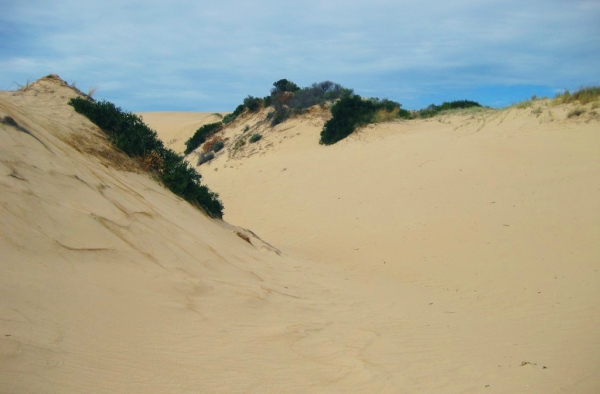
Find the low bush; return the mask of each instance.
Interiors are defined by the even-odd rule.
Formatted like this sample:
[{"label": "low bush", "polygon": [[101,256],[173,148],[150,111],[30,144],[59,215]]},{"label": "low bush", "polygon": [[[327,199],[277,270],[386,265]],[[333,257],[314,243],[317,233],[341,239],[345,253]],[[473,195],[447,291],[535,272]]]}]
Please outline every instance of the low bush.
[{"label": "low bush", "polygon": [[249,95],[243,102],[244,107],[248,109],[251,112],[255,112],[259,111],[262,105],[263,101],[261,98],[254,97]]},{"label": "low bush", "polygon": [[243,104],[239,104],[233,112],[224,116],[222,122],[223,124],[227,124],[230,123],[238,117],[244,111],[245,107]]},{"label": "low bush", "polygon": [[200,154],[199,157],[197,164],[199,166],[214,159],[215,156],[213,152],[211,151],[209,152]]},{"label": "low bush", "polygon": [[288,107],[286,107],[282,106],[276,110],[271,120],[271,126],[275,126],[283,122],[290,116],[291,112]]},{"label": "low bush", "polygon": [[327,145],[333,144],[345,138],[353,132],[356,127],[370,123],[376,110],[374,103],[368,100],[363,100],[359,95],[352,95],[341,99],[331,107],[332,118],[326,122],[320,136],[320,143]]},{"label": "low bush", "polygon": [[215,142],[212,147],[212,151],[216,153],[217,152],[218,152],[224,148],[224,141],[220,140],[219,140]]},{"label": "low bush", "polygon": [[83,114],[107,134],[108,138],[117,147],[129,155],[141,161],[143,167],[157,172],[163,184],[173,192],[192,204],[197,206],[210,216],[216,218],[223,218],[223,205],[216,194],[200,183],[201,176],[186,162],[182,156],[169,149],[165,148],[162,142],[158,138],[156,132],[145,125],[139,116],[123,111],[110,102],[104,101],[97,102],[89,98],[77,97],[72,99],[68,102],[77,112]]},{"label": "low bush", "polygon": [[568,113],[567,117],[569,118],[573,117],[577,117],[581,115],[586,112],[586,110],[585,108],[577,107]]},{"label": "low bush", "polygon": [[385,99],[381,100],[374,98],[365,100],[357,95],[351,95],[349,96],[344,96],[331,107],[332,118],[326,122],[320,136],[320,143],[326,145],[331,145],[350,135],[356,128],[371,123],[375,123],[381,121],[386,121],[398,118],[411,118],[410,112],[402,109],[400,103]]},{"label": "low bush", "polygon": [[[223,140],[220,137],[216,136],[210,139],[211,140],[206,141],[202,147],[202,153],[206,153],[210,151],[217,152],[221,149],[223,148],[224,144]],[[214,147],[219,146],[218,149]]]},{"label": "low bush", "polygon": [[334,101],[345,96],[349,96],[354,92],[350,89],[344,88],[342,85],[328,81],[324,81],[319,83],[313,83],[311,87],[306,87],[295,92],[293,97],[289,104],[290,108],[295,109],[300,109],[300,110],[309,108],[315,105],[321,105],[328,101]]},{"label": "low bush", "polygon": [[186,148],[184,152],[186,155],[192,152],[202,144],[210,137],[219,131],[222,127],[222,122],[207,124],[202,126],[196,131],[192,137],[185,142]]},{"label": "low bush", "polygon": [[426,108],[418,111],[419,116],[422,118],[429,118],[434,116],[445,110],[460,109],[468,108],[473,107],[482,107],[480,104],[474,101],[466,100],[456,100],[458,101],[445,102],[441,105],[432,104]]},{"label": "low bush", "polygon": [[258,141],[262,138],[262,135],[260,134],[254,134],[249,138],[249,142],[252,143],[254,143]]},{"label": "low bush", "polygon": [[143,157],[153,151],[160,152],[164,147],[162,142],[158,138],[156,132],[145,125],[140,117],[132,113],[125,112],[108,101],[94,101],[80,97],[75,97],[68,102],[78,112],[83,114],[102,129],[116,146],[130,156],[139,157]]},{"label": "low bush", "polygon": [[274,86],[271,90],[271,94],[277,93],[288,92],[292,92],[292,93],[297,91],[301,89],[293,82],[286,79],[281,79],[273,83],[273,87]]}]

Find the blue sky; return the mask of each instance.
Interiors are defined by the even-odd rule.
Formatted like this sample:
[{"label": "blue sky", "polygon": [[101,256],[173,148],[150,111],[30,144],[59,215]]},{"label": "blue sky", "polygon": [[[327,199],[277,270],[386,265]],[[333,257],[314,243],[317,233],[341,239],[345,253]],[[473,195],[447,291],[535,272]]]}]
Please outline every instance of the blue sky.
[{"label": "blue sky", "polygon": [[262,0],[248,1],[130,0],[0,0],[0,90],[14,89],[30,80],[54,73],[85,91],[97,86],[96,98],[106,99],[129,111],[232,111],[247,95],[266,96],[275,80],[286,78],[304,87],[327,79],[353,89],[362,96],[388,98],[402,103],[404,108],[417,109],[444,101],[470,99],[492,107],[502,107],[535,95],[552,96],[558,91],[600,84],[600,0],[410,0],[400,1],[308,0],[300,1]]}]

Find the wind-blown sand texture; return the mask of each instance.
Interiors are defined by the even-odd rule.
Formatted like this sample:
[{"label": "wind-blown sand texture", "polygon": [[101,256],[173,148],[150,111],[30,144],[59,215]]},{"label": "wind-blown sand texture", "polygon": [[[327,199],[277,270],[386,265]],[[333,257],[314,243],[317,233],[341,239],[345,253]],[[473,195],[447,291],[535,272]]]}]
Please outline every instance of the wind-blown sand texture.
[{"label": "wind-blown sand texture", "polygon": [[[598,304],[600,297],[600,130],[593,116],[565,119],[568,108],[547,107],[553,119],[513,109],[372,126],[331,147],[317,144],[324,114],[319,112],[280,125],[233,153],[232,144],[248,123],[251,130],[268,130],[259,124],[260,115],[238,120],[225,132],[230,144],[215,160],[200,167],[205,181],[224,201],[226,222],[209,219],[138,170],[138,164],[115,151],[96,127],[65,103],[76,93],[59,80],[46,77],[24,91],[0,93],[0,120],[13,119],[0,124],[0,270],[0,393],[221,393],[244,392],[517,393],[600,392],[600,340]],[[203,120],[208,114],[182,121],[179,114],[161,114],[164,127]]]}]

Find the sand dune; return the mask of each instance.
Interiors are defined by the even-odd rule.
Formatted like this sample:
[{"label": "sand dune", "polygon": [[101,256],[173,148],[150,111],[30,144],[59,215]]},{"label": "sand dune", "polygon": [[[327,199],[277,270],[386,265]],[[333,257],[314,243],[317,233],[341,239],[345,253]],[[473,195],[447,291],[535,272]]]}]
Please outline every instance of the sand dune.
[{"label": "sand dune", "polygon": [[222,120],[222,114],[214,113],[178,112],[153,112],[139,114],[146,124],[152,124],[152,128],[160,134],[163,141],[167,147],[177,152],[182,153],[185,149],[185,141],[200,127],[206,124],[218,122]]},{"label": "sand dune", "polygon": [[[598,121],[591,118],[565,119],[564,108],[548,108],[555,120],[520,110],[449,116],[426,121],[383,124],[370,128],[330,148],[316,144],[324,114],[317,112],[267,131],[258,117],[237,121],[224,137],[236,140],[246,127],[266,133],[261,141],[235,151],[226,150],[213,162],[199,167],[206,182],[223,197],[226,222],[209,219],[138,170],[137,164],[112,149],[99,130],[65,103],[76,93],[56,78],[42,79],[25,91],[0,93],[0,235],[0,393],[360,392],[476,393],[553,392],[595,393],[600,390],[599,278],[600,169]],[[165,139],[184,138],[187,128],[211,115],[160,114],[157,129]],[[250,244],[235,233],[249,235]]]}]

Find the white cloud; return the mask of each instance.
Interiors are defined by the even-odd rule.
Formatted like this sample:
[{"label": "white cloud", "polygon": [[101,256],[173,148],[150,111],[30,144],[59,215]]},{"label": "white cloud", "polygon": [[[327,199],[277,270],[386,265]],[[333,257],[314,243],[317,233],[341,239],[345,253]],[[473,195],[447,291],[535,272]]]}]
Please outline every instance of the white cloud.
[{"label": "white cloud", "polygon": [[[194,109],[231,110],[247,94],[266,95],[273,81],[285,77],[304,85],[327,79],[403,102],[408,100],[417,105],[431,96],[432,87],[438,86],[440,91],[461,89],[465,92],[505,85],[539,86],[551,89],[599,83],[600,55],[600,5],[595,1],[532,0],[528,2],[512,0],[486,1],[463,0],[455,1],[424,0],[397,1],[383,0],[361,1],[311,0],[300,2],[222,0],[218,2],[176,1],[115,1],[67,0],[53,2],[39,1],[23,2],[0,1],[2,9],[0,36],[0,87],[20,78],[38,77],[53,71],[66,79],[100,87],[99,96],[106,92],[124,107],[137,110],[157,109],[167,101],[156,98],[162,90],[170,105],[185,110],[194,99]],[[399,95],[407,91],[414,92],[409,100]]]}]

